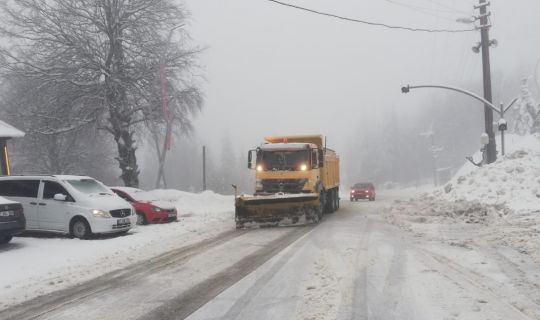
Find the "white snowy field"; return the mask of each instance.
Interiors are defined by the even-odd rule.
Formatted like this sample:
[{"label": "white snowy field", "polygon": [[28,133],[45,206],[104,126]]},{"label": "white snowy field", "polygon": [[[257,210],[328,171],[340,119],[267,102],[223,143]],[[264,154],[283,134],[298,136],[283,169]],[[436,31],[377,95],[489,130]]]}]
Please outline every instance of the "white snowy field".
[{"label": "white snowy field", "polygon": [[442,187],[411,197],[407,200],[397,200],[386,211],[385,216],[386,220],[423,236],[456,245],[466,247],[480,246],[486,244],[514,249],[540,264],[540,138],[532,136],[519,137],[511,134],[507,139],[508,146],[506,156],[500,157],[495,163],[479,168],[467,163],[449,183]]},{"label": "white snowy field", "polygon": [[156,190],[151,192],[157,200],[174,203],[179,213],[179,221],[168,224],[137,226],[123,236],[100,237],[90,240],[71,239],[66,237],[46,235],[15,237],[10,244],[0,247],[0,253],[2,276],[0,280],[0,309],[32,298],[44,294],[74,285],[104,274],[153,257],[166,252],[209,238],[234,227],[233,212],[234,208],[233,197],[219,195],[209,191],[199,194],[195,194],[172,190]]}]

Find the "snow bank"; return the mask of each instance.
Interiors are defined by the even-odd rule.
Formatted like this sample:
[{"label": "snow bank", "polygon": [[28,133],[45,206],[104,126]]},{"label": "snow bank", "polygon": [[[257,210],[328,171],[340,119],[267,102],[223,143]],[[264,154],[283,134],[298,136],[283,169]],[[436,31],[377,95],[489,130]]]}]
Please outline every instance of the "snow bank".
[{"label": "snow bank", "polygon": [[509,145],[507,155],[499,158],[496,162],[479,168],[470,164],[465,165],[448,184],[405,200],[397,200],[385,210],[385,219],[390,222],[427,238],[445,241],[453,245],[457,244],[465,246],[481,242],[510,247],[521,253],[529,255],[540,264],[540,138],[532,136],[523,137],[510,135],[507,140]]},{"label": "snow bank", "polygon": [[175,204],[180,215],[185,217],[189,216],[211,214],[215,214],[227,212],[232,212],[234,205],[234,196],[226,196],[215,193],[212,191],[205,191],[198,194],[169,189],[167,190],[158,190],[148,191],[148,194],[158,201],[170,202]]},{"label": "snow bank", "polygon": [[0,277],[0,309],[46,293],[74,285],[106,273],[123,268],[131,264],[148,259],[163,253],[209,238],[234,227],[234,208],[233,197],[216,194],[210,191],[195,194],[173,190],[156,190],[150,191],[155,199],[173,204],[179,212],[179,222],[157,225],[138,226],[132,229],[125,236],[101,237],[90,240],[70,239],[62,236],[16,237],[6,246],[0,247],[0,258],[2,262],[2,277]]},{"label": "snow bank", "polygon": [[435,191],[434,195],[442,195],[442,199],[449,201],[478,201],[482,203],[507,207],[512,211],[518,213],[540,212],[540,139],[533,136],[523,137],[512,135],[507,140],[510,146],[509,151],[505,157],[500,157],[495,163],[479,168],[469,164],[465,165],[451,181],[441,190]]}]

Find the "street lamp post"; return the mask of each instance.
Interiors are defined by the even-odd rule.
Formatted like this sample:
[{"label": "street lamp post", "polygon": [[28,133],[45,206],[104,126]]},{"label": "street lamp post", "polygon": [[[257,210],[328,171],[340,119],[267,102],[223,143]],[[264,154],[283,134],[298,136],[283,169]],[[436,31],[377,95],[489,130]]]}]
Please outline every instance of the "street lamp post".
[{"label": "street lamp post", "polygon": [[[514,98],[506,107],[501,103],[499,109],[487,100],[469,91],[460,88],[442,85],[420,85],[412,86],[408,85],[401,88],[402,93],[409,93],[411,89],[428,88],[433,88],[449,90],[458,92],[469,96],[481,102],[488,107],[493,111],[499,114],[500,118],[498,122],[498,128],[501,133],[501,139],[502,155],[505,155],[505,150],[504,131],[507,130],[507,122],[504,117],[505,112],[520,98]],[[486,134],[490,133],[488,129],[492,130],[492,124],[491,127],[486,129]],[[495,148],[495,141],[493,141],[494,146]],[[488,162],[489,163],[494,161]]]}]

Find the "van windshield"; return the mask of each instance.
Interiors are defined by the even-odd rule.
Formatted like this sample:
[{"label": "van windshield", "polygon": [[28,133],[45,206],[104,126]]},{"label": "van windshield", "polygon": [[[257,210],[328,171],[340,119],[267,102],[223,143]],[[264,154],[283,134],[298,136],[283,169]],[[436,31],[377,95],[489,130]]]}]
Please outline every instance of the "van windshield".
[{"label": "van windshield", "polygon": [[65,180],[76,189],[81,192],[87,194],[110,194],[110,191],[98,182],[96,180],[90,179],[82,179],[78,180]]}]

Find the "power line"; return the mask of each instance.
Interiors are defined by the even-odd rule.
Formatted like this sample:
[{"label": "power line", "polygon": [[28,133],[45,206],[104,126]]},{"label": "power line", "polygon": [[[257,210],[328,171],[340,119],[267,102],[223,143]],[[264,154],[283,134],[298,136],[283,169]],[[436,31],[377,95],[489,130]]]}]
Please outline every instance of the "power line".
[{"label": "power line", "polygon": [[456,33],[476,31],[475,29],[458,29],[454,30],[450,29],[433,29],[419,28],[391,25],[383,23],[373,22],[341,16],[335,14],[327,13],[308,8],[286,3],[276,0],[265,0],[280,5],[296,9],[315,14],[334,18],[346,21],[359,23],[391,29],[396,29],[417,32],[442,33]]}]

